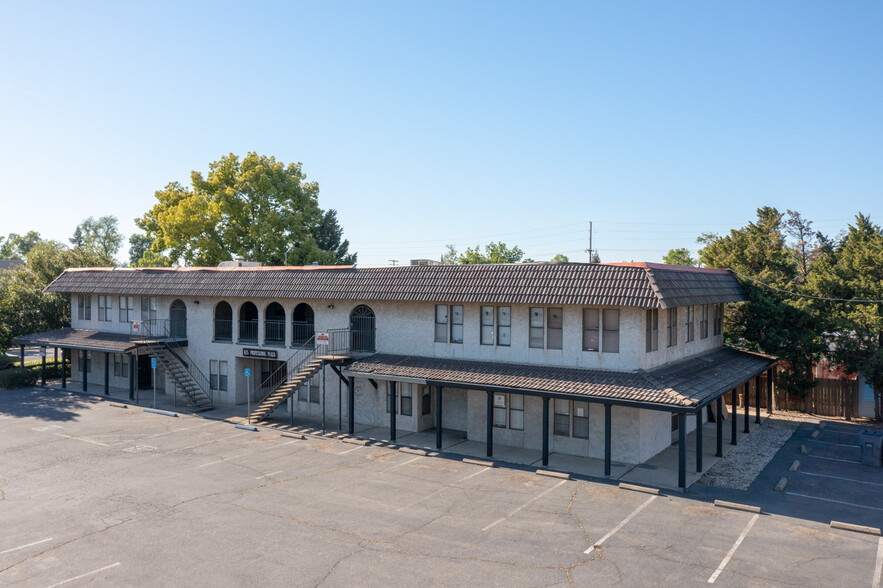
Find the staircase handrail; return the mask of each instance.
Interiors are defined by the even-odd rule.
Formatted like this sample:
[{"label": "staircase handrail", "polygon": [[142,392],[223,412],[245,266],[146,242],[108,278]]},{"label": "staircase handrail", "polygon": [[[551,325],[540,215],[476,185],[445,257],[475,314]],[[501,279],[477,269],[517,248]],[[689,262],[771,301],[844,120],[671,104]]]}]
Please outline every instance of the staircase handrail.
[{"label": "staircase handrail", "polygon": [[[176,356],[209,400],[212,406],[214,406],[213,390],[211,388],[210,381],[178,343],[178,339],[171,335],[167,319],[159,321],[141,321],[139,328],[141,341],[145,343],[152,349],[152,341],[160,345]],[[157,322],[155,334],[148,323]],[[171,347],[175,343],[176,350]]]},{"label": "staircase handrail", "polygon": [[311,338],[298,347],[287,360],[266,378],[261,384],[257,391],[267,390],[262,395],[260,399],[256,400],[257,404],[261,403],[277,389],[291,378],[304,365],[315,356],[315,336]]}]

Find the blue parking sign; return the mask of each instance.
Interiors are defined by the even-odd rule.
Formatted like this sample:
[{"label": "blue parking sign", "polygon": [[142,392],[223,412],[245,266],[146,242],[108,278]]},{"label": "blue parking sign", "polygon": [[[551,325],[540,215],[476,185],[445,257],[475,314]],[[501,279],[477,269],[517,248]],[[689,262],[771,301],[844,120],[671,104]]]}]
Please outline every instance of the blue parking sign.
[{"label": "blue parking sign", "polygon": [[157,366],[157,361],[155,357],[154,357],[152,358],[151,359],[151,368],[155,369]]},{"label": "blue parking sign", "polygon": [[251,372],[250,368],[245,368],[245,369],[244,373],[246,377],[250,377],[251,373]]}]

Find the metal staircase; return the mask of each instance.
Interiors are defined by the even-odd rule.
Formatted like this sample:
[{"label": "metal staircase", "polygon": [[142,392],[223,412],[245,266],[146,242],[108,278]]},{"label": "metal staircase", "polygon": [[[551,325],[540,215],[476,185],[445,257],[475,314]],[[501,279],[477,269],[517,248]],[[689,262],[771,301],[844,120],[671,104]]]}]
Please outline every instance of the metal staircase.
[{"label": "metal staircase", "polygon": [[159,365],[167,376],[171,378],[177,390],[182,393],[184,401],[196,412],[202,412],[214,408],[209,381],[178,345],[176,350],[171,347],[177,340],[169,333],[167,325],[155,320],[153,326],[147,321],[142,321],[139,325],[140,337],[139,342],[145,345],[152,356],[156,358]]},{"label": "metal staircase", "polygon": [[313,353],[310,358],[297,369],[296,373],[289,377],[267,395],[250,414],[249,421],[251,422],[263,420],[281,404],[305,384],[324,366],[325,360],[315,358]]}]

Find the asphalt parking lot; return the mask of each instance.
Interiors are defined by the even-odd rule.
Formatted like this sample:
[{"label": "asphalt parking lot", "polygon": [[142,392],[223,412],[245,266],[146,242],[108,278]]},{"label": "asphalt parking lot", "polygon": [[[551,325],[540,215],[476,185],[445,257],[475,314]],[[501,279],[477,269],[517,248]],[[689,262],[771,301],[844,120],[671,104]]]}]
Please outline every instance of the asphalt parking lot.
[{"label": "asphalt parking lot", "polygon": [[580,585],[713,584],[725,586],[816,585],[880,586],[883,543],[881,537],[835,529],[811,516],[743,512],[715,507],[706,496],[633,493],[602,481],[570,480],[414,453],[390,447],[353,444],[331,439],[290,437],[273,430],[243,431],[226,422],[186,415],[173,418],[79,394],[34,388],[0,393],[0,584],[29,586],[128,585],[293,585],[297,586],[482,585]]}]

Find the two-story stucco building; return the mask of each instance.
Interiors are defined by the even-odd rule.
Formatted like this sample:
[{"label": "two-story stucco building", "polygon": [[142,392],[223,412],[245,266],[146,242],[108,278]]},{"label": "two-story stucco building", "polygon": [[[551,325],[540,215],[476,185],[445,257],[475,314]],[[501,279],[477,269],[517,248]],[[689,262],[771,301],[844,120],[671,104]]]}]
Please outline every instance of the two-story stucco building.
[{"label": "two-story stucco building", "polygon": [[[157,388],[171,394],[174,387],[197,408],[253,402],[253,419],[323,417],[344,423],[351,434],[356,423],[389,427],[390,440],[400,431],[435,430],[439,448],[443,431],[459,431],[471,440],[486,442],[489,456],[495,443],[540,450],[545,463],[550,452],[604,459],[608,475],[611,461],[641,464],[680,438],[680,486],[684,486],[686,432],[721,413],[721,397],[771,368],[775,360],[723,346],[723,303],[744,300],[740,285],[730,271],[649,264],[568,264],[449,265],[354,268],[350,267],[243,267],[67,270],[47,290],[71,294],[72,328],[18,338],[15,343],[63,348],[72,354],[72,379],[87,389],[89,379],[103,378],[106,386],[153,387],[150,357],[158,358]],[[697,452],[697,470],[701,470],[701,450]]]}]

